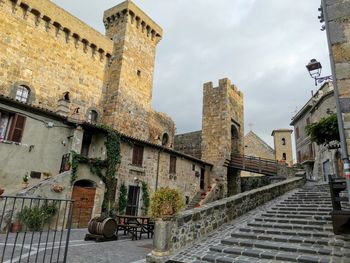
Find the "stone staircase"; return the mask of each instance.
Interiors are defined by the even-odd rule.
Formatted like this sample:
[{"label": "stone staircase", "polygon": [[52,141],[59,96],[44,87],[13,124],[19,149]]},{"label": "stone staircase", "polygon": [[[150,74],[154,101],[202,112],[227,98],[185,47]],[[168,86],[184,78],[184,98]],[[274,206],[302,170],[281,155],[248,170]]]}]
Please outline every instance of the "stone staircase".
[{"label": "stone staircase", "polygon": [[197,263],[209,262],[222,263],[244,263],[257,262],[261,263],[274,262],[293,262],[324,263],[328,262],[337,263],[341,263],[350,262],[350,236],[335,236],[332,231],[331,219],[329,213],[332,209],[328,185],[315,185],[313,186],[305,186],[294,193],[274,206],[257,216],[241,227],[233,231],[230,238],[223,239],[220,244],[211,246],[208,251],[198,257]]},{"label": "stone staircase", "polygon": [[201,193],[200,191],[196,193],[196,194],[188,204],[186,207],[186,210],[190,210],[194,208],[199,205],[199,203],[201,200]]}]

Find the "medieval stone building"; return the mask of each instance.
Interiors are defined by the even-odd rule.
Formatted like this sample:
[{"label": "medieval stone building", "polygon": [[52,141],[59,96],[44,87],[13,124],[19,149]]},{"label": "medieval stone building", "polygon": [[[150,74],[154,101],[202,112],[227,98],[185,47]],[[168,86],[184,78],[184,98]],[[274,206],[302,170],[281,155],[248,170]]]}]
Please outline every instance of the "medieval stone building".
[{"label": "medieval stone building", "polygon": [[[129,0],[105,11],[103,20],[106,30],[106,35],[101,34],[48,0],[0,0],[0,186],[7,194],[38,195],[43,197],[85,199],[86,213],[75,212],[85,218],[73,218],[84,226],[90,217],[100,213],[105,185],[86,163],[79,163],[76,178],[72,178],[72,154],[76,153],[88,159],[104,160],[106,156],[105,137],[101,124],[110,126],[121,134],[121,162],[116,175],[118,181],[114,194],[117,199],[122,182],[128,187],[128,214],[139,214],[142,209],[142,194],[140,182],[146,183],[151,193],[160,187],[167,186],[180,189],[188,201],[202,190],[206,191],[213,182],[220,182],[220,188],[225,195],[228,187],[229,194],[239,191],[239,173],[224,166],[225,161],[234,152],[243,153],[243,96],[228,79],[221,80],[216,88],[210,83],[204,84],[203,128],[192,152],[174,147],[175,124],[166,114],[157,112],[152,109],[153,76],[156,47],[163,34],[161,27]],[[29,176],[27,189],[21,189],[22,178]],[[52,191],[56,186],[60,186],[61,191]]]}]

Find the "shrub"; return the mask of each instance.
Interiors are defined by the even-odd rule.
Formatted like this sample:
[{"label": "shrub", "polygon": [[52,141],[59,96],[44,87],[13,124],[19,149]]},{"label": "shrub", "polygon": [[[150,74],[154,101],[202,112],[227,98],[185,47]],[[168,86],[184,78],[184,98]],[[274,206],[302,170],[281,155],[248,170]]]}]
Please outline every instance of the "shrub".
[{"label": "shrub", "polygon": [[165,218],[174,215],[180,211],[184,206],[184,201],[181,194],[178,190],[172,189],[168,187],[167,187],[159,189],[155,192],[151,199],[151,204],[150,208],[151,210],[151,214],[153,218]]},{"label": "shrub", "polygon": [[118,210],[120,214],[124,214],[127,206],[127,189],[124,183],[122,183],[120,187],[120,190],[118,202]]},{"label": "shrub", "polygon": [[29,230],[34,231],[38,231],[42,230],[45,225],[46,224],[50,223],[53,217],[54,217],[58,210],[57,206],[55,202],[50,203],[50,205],[47,201],[41,206],[36,205],[30,208],[28,207],[24,207],[17,215],[18,220],[26,226]]}]

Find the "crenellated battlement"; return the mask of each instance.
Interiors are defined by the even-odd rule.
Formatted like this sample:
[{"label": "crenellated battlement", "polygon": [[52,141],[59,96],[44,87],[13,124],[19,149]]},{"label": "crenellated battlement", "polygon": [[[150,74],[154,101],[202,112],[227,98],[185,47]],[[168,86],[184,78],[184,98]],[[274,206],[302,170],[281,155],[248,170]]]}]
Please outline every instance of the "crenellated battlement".
[{"label": "crenellated battlement", "polygon": [[105,27],[107,31],[112,26],[117,25],[125,22],[130,23],[134,25],[150,38],[152,41],[156,41],[157,44],[161,39],[163,32],[162,28],[157,24],[146,14],[138,7],[132,2],[128,0],[116,6],[105,11],[104,15],[104,19],[103,19]]},{"label": "crenellated battlement", "polygon": [[225,90],[229,91],[229,90],[233,91],[233,93],[243,98],[243,94],[242,92],[238,90],[237,86],[233,84],[231,84],[231,80],[227,78],[222,78],[224,79],[219,79],[218,84],[218,86],[214,87],[213,82],[208,82],[203,84],[204,91],[208,91],[207,92],[214,89],[219,90]]},{"label": "crenellated battlement", "polygon": [[113,42],[109,39],[77,18],[67,12],[48,0],[5,0],[7,3],[11,5],[12,11],[15,14],[19,13],[24,20],[28,20],[29,16],[33,16],[34,22],[36,27],[43,25],[46,31],[54,30],[57,37],[63,35],[67,43],[73,41],[77,49],[81,44],[85,53],[91,53],[92,57],[99,56],[102,61],[105,58],[109,59],[111,56],[113,48]]}]

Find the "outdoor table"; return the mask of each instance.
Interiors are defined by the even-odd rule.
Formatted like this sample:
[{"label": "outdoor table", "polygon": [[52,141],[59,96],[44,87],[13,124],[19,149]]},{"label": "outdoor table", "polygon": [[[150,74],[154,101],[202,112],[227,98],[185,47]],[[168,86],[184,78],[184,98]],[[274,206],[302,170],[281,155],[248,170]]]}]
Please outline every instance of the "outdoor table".
[{"label": "outdoor table", "polygon": [[[147,234],[147,238],[153,237],[154,227],[154,223],[150,217],[144,216],[119,215],[117,215],[117,222],[118,226],[117,229],[117,233],[118,235],[118,230],[122,230],[124,231],[124,235],[127,233],[131,234],[133,240],[141,239],[142,235],[143,234]],[[137,235],[139,232],[139,236]]]}]

